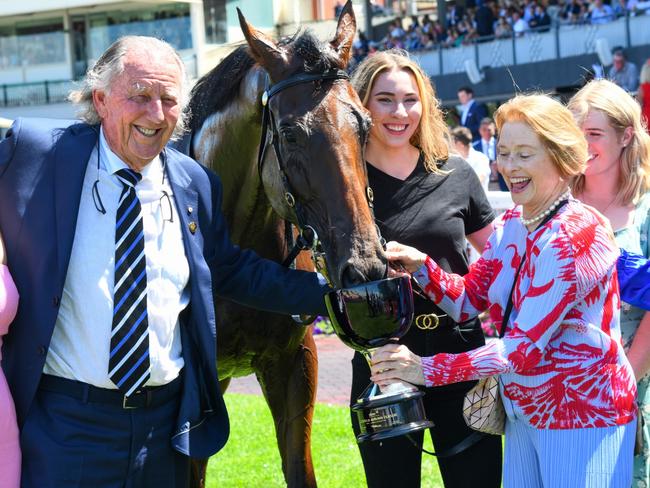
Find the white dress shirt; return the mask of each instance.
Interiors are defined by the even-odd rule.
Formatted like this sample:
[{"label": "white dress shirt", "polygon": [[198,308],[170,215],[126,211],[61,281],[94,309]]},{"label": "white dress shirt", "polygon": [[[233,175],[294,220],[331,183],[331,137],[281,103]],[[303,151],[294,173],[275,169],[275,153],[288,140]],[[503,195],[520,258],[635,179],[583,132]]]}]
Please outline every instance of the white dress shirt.
[{"label": "white dress shirt", "polygon": [[462,107],[461,118],[461,125],[465,126],[467,117],[471,108],[475,101],[473,99],[460,107]]},{"label": "white dress shirt", "polygon": [[[44,368],[44,373],[80,381],[104,388],[116,389],[108,376],[108,365],[113,312],[114,263],[115,243],[115,223],[119,197],[123,187],[114,174],[117,170],[128,167],[108,146],[101,130],[99,142],[99,170],[96,147],[89,160],[84,180],[74,239],[59,311]],[[178,316],[189,303],[189,266],[185,254],[180,223],[171,188],[164,176],[164,167],[158,156],[141,171],[142,179],[135,187],[142,209],[147,282],[147,297],[151,374],[146,385],[154,386],[168,383],[177,377],[183,364]],[[96,180],[99,194],[106,213],[102,214],[96,207],[91,188]]]},{"label": "white dress shirt", "polygon": [[483,187],[486,192],[488,191],[489,182],[491,170],[488,157],[484,154],[476,150],[470,146],[468,156],[466,160],[474,170],[476,172]]},{"label": "white dress shirt", "polygon": [[481,152],[488,157],[490,161],[496,161],[496,142],[495,137],[492,137],[488,140],[482,139],[480,140],[481,144]]}]

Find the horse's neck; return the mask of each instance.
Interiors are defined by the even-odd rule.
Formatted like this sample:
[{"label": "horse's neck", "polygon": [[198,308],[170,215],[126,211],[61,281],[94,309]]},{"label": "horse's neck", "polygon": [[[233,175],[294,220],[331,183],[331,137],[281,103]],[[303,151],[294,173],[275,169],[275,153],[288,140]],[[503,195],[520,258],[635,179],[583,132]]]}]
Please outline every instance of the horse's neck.
[{"label": "horse's neck", "polygon": [[194,152],[197,159],[220,175],[223,186],[223,195],[222,210],[229,224],[233,241],[239,244],[254,247],[255,234],[263,234],[277,228],[278,218],[270,209],[257,169],[257,159],[261,130],[261,113],[260,98],[264,86],[263,70],[254,66],[243,81],[239,97],[223,110],[213,114],[207,118],[196,135],[194,145]]}]

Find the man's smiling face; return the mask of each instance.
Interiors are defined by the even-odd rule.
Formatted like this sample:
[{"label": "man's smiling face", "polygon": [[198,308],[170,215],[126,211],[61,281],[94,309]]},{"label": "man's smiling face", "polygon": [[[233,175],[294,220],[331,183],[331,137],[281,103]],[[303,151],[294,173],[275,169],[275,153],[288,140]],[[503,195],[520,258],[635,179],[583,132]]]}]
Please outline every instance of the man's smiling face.
[{"label": "man's smiling face", "polygon": [[139,171],[158,155],[169,140],[175,128],[181,112],[181,96],[182,72],[177,60],[169,53],[158,53],[136,48],[127,53],[123,60],[124,70],[112,80],[110,88],[106,91],[97,90],[93,92],[93,102],[102,122],[102,127],[109,146],[119,157],[133,169]]}]

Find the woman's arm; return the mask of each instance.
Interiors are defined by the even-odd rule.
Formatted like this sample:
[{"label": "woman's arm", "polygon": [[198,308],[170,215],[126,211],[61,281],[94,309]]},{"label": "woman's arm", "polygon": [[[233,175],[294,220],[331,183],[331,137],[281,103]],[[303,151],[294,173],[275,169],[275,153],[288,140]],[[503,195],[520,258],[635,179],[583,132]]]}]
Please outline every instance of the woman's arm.
[{"label": "woman's arm", "polygon": [[391,264],[398,269],[403,268],[408,272],[413,273],[413,277],[427,296],[437,304],[457,322],[463,322],[477,315],[482,311],[488,308],[487,291],[492,280],[497,275],[500,268],[500,261],[496,259],[490,259],[492,255],[490,243],[486,244],[484,252],[480,259],[471,265],[468,273],[464,276],[446,272],[425,254],[414,248],[390,241],[387,245],[386,254]]},{"label": "woman's arm", "polygon": [[[407,381],[418,380],[432,386],[470,380],[501,373],[530,371],[538,364],[543,355],[551,360],[557,352],[547,346],[567,314],[588,295],[592,303],[598,302],[604,317],[613,315],[615,289],[611,275],[616,256],[616,250],[605,228],[597,227],[590,249],[592,254],[585,256],[583,242],[576,238],[580,259],[576,260],[573,238],[563,232],[557,232],[544,242],[540,242],[531,251],[527,261],[521,270],[522,280],[529,281],[524,294],[516,287],[512,300],[517,304],[504,339],[491,341],[486,345],[471,351],[458,354],[443,353],[427,358],[412,356],[403,349],[387,346],[379,349],[373,357],[373,382],[390,382],[402,377]],[[431,296],[440,296],[440,306],[448,312],[465,299],[465,288],[473,286],[461,277],[445,273],[427,257],[425,266],[414,275],[426,282],[425,291]],[[589,361],[593,350],[584,354],[577,348],[571,358],[578,363]],[[481,273],[472,268],[478,280],[483,279],[488,272]],[[493,259],[497,264],[503,261]]]},{"label": "woman's arm", "polygon": [[544,356],[526,334],[519,330],[513,330],[502,339],[492,340],[478,348],[458,354],[440,353],[430,357],[421,357],[413,353],[405,345],[389,344],[377,349],[372,357],[371,380],[381,387],[399,381],[406,381],[412,384],[436,386],[478,379],[489,376],[511,372],[521,372],[533,369]]},{"label": "woman's arm", "polygon": [[477,251],[478,253],[482,254],[487,243],[490,237],[493,232],[494,228],[492,223],[491,223],[481,229],[470,234],[466,236],[467,239],[470,243]]},{"label": "woman's arm", "polygon": [[5,335],[8,331],[9,325],[13,320],[17,312],[18,300],[18,294],[17,290],[6,263],[6,256],[4,242],[0,234],[0,335]]},{"label": "woman's arm", "polygon": [[[403,346],[387,345],[377,350],[372,359],[372,380],[382,386],[402,379],[417,384],[435,386],[478,379],[497,374],[530,371],[540,362],[543,353],[552,358],[553,352],[545,351],[551,337],[566,315],[585,294],[577,291],[576,283],[583,273],[577,269],[573,254],[550,242],[542,249],[532,251],[536,254],[520,272],[531,281],[524,295],[517,297],[519,290],[515,290],[513,299],[520,304],[503,339],[490,341],[485,345],[476,349],[458,354],[442,353],[420,359]],[[442,296],[439,305],[448,313],[463,300],[466,278],[444,273],[428,256],[423,267],[426,277],[420,269],[414,276],[427,283],[425,293]],[[600,294],[608,291],[594,282],[594,286]],[[480,277],[488,275],[490,271],[477,271]],[[446,278],[440,278],[443,272]],[[493,260],[496,264],[502,261]]]},{"label": "woman's arm", "polygon": [[635,376],[637,380],[641,380],[650,370],[650,312],[644,313],[644,315],[638,327],[627,355],[634,371]]}]

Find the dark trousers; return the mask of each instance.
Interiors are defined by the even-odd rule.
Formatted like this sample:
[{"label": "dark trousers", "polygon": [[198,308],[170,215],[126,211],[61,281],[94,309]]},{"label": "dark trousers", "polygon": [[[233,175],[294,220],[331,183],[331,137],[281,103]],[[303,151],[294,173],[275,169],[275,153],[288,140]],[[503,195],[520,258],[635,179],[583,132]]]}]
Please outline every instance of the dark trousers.
[{"label": "dark trousers", "polygon": [[[360,451],[369,488],[395,487],[406,488],[420,487],[421,479],[421,459],[423,454],[404,435],[382,441],[369,441],[359,444]],[[499,436],[487,435],[467,449],[451,457],[437,459],[445,488],[499,488],[501,484],[502,459],[501,440]],[[462,405],[464,393],[471,385],[461,384],[445,388],[444,392],[428,388],[424,400],[427,418],[436,424],[429,432],[436,452],[442,452],[454,446],[473,433],[466,425],[462,416]],[[369,383],[369,369],[364,359],[357,354],[352,362],[353,370],[352,399],[357,399]],[[423,439],[423,431],[410,436],[421,447]],[[355,413],[352,418],[353,430],[358,434],[358,423]]]},{"label": "dark trousers", "polygon": [[21,432],[21,444],[23,460],[22,471],[22,488],[134,488],[138,487],[165,488],[187,487],[189,474],[189,458],[172,449],[171,444],[172,431],[177,415],[179,399],[175,398],[161,405],[132,409],[123,409],[121,405],[91,403],[59,393],[40,389],[28,414]]}]

